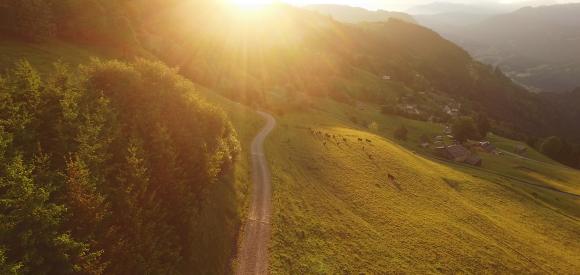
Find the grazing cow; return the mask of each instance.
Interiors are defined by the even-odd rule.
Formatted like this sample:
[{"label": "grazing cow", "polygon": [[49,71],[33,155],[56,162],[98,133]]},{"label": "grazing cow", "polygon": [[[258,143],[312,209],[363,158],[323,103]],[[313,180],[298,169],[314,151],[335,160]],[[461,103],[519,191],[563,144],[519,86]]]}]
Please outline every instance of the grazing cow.
[{"label": "grazing cow", "polygon": [[369,159],[373,160],[373,156],[372,155],[368,155]]},{"label": "grazing cow", "polygon": [[388,179],[391,181],[395,181],[396,180],[394,176],[389,173],[388,175]]},{"label": "grazing cow", "polygon": [[344,137],[343,140],[346,144],[347,140],[346,137],[345,139]]},{"label": "grazing cow", "polygon": [[361,142],[364,140],[362,138],[358,138],[358,141]]},{"label": "grazing cow", "polygon": [[365,140],[369,143],[371,143],[373,142],[369,139],[367,139]]}]

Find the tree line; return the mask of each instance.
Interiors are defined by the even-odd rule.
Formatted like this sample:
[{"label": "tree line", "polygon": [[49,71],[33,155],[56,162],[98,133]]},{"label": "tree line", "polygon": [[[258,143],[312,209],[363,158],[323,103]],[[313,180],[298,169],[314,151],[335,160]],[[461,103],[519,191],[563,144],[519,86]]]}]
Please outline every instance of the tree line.
[{"label": "tree line", "polygon": [[230,170],[239,148],[235,132],[222,111],[200,99],[191,83],[160,63],[142,60],[131,63],[93,60],[90,64],[73,69],[57,63],[51,76],[41,77],[29,63],[22,61],[0,77],[0,274],[169,274],[184,273],[195,260],[198,242],[205,234],[199,218],[208,188]]}]

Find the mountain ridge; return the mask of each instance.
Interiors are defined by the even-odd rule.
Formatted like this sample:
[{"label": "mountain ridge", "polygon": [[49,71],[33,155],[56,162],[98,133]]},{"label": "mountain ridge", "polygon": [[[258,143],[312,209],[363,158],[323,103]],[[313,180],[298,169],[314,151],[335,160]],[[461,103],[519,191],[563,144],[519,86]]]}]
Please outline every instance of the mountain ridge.
[{"label": "mountain ridge", "polygon": [[402,12],[397,12],[382,10],[372,11],[362,8],[343,5],[323,4],[319,4],[315,5],[308,5],[303,7],[304,9],[315,11],[331,16],[335,19],[343,22],[350,23],[371,22],[386,21],[392,18],[412,23],[416,23],[412,16]]}]

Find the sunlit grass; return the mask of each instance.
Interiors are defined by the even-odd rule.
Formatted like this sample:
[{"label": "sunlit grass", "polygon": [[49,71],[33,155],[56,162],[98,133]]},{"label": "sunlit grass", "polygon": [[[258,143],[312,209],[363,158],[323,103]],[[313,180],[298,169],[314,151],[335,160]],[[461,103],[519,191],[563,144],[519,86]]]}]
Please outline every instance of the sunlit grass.
[{"label": "sunlit grass", "polygon": [[[578,199],[543,189],[529,186],[483,171],[432,160],[410,151],[420,133],[412,133],[410,141],[402,146],[393,141],[386,130],[404,123],[414,123],[409,128],[413,131],[438,131],[442,126],[378,115],[376,107],[357,112],[360,119],[376,120],[382,129],[374,133],[345,119],[343,114],[354,112],[355,107],[318,100],[316,110],[295,112],[278,117],[279,125],[267,142],[266,148],[273,175],[274,195],[273,237],[271,247],[271,272],[278,273],[308,274],[367,273],[476,273],[480,271],[518,273],[572,273],[580,266],[575,257],[580,247],[571,240],[577,238],[578,221],[569,215],[577,216]],[[484,167],[518,175],[512,165],[526,165],[524,161],[509,158],[504,164],[498,156],[488,156]],[[314,136],[309,132],[308,127],[336,137],[337,141]],[[565,178],[569,177],[550,165],[538,171],[551,171]],[[538,176],[536,183],[554,186]],[[397,177],[396,182],[388,181],[388,173]],[[575,177],[580,177],[580,173],[571,171]]]}]

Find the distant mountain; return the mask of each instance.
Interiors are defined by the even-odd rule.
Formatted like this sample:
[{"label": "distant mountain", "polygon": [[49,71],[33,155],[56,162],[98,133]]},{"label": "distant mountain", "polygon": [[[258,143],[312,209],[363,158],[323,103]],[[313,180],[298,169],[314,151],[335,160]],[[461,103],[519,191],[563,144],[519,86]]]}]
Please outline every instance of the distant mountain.
[{"label": "distant mountain", "polygon": [[443,35],[448,38],[455,33],[468,26],[480,23],[496,15],[495,14],[481,13],[452,12],[445,12],[447,13],[429,14],[418,14],[412,15],[419,24],[425,26]]},{"label": "distant mountain", "polygon": [[319,12],[323,14],[332,16],[336,20],[348,23],[373,22],[388,21],[389,19],[394,18],[412,23],[416,23],[413,17],[405,13],[399,12],[393,12],[382,10],[372,11],[361,8],[341,5],[323,4],[318,5],[310,5],[305,7],[306,9]]},{"label": "distant mountain", "polygon": [[523,8],[514,12],[489,18],[479,23],[461,28],[451,28],[444,31],[438,30],[450,39],[467,49],[474,57],[487,63],[500,66],[511,77],[530,88],[541,91],[570,91],[580,85],[580,4],[567,4],[530,8],[532,7]]},{"label": "distant mountain", "polygon": [[544,5],[554,5],[558,3],[553,0],[533,0],[527,1],[509,4],[505,4],[493,2],[474,4],[469,4],[445,2],[435,2],[427,4],[415,6],[408,10],[406,12],[413,15],[424,14],[445,14],[450,13],[455,14],[459,13],[468,14],[498,14],[511,12],[524,7],[532,7]]}]

